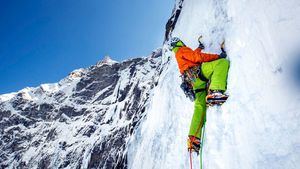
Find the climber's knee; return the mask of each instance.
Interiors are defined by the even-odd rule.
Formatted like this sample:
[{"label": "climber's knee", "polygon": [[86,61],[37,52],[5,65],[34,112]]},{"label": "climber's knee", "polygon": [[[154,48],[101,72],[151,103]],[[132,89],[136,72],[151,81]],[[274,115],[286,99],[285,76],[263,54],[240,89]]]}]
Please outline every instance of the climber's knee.
[{"label": "climber's knee", "polygon": [[222,58],[218,60],[219,62],[219,64],[221,64],[225,66],[229,66],[230,63],[228,59]]}]

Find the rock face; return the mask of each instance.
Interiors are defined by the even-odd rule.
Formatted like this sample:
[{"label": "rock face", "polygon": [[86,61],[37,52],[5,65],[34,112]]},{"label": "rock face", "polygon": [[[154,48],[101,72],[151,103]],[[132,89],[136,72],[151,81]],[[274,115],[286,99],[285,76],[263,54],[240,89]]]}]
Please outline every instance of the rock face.
[{"label": "rock face", "polygon": [[104,63],[99,63],[86,69],[80,69],[73,72],[66,78],[55,84],[46,84],[36,88],[26,88],[16,93],[0,96],[0,168],[105,168],[127,168],[127,159],[126,152],[128,142],[134,131],[145,115],[144,113],[152,91],[157,82],[162,69],[162,50],[159,49],[146,58],[138,58],[125,61],[121,63],[114,62]]}]

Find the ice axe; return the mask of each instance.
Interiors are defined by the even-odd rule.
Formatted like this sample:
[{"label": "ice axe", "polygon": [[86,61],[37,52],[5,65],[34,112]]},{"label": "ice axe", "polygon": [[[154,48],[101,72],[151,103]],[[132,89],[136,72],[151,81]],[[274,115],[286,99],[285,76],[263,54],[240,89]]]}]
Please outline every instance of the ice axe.
[{"label": "ice axe", "polygon": [[201,43],[201,40],[203,36],[201,34],[198,39],[198,42]]},{"label": "ice axe", "polygon": [[223,41],[220,46],[220,47],[223,53],[224,51],[225,53],[225,40],[223,40]]}]

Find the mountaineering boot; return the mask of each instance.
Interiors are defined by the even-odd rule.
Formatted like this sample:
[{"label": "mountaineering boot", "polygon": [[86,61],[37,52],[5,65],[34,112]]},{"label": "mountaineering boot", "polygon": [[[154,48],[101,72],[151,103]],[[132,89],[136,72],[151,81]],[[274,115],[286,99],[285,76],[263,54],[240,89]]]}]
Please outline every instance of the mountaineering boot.
[{"label": "mountaineering boot", "polygon": [[188,147],[188,151],[193,151],[197,153],[198,155],[199,153],[199,151],[201,146],[201,142],[200,138],[198,138],[194,136],[189,136],[188,140],[187,141]]},{"label": "mountaineering boot", "polygon": [[209,93],[206,98],[206,102],[209,106],[216,105],[214,104],[220,105],[222,104],[227,100],[228,96],[229,95],[224,94],[223,91],[219,90],[210,90]]}]

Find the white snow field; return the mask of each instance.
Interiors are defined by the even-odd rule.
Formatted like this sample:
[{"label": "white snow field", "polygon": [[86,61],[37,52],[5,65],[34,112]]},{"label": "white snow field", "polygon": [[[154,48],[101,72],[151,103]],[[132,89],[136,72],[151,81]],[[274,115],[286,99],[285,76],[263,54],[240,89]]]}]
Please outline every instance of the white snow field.
[{"label": "white snow field", "polygon": [[[230,96],[227,102],[221,107],[208,108],[203,156],[204,169],[295,169],[300,168],[300,107],[299,86],[295,85],[290,77],[291,67],[289,63],[294,61],[296,52],[300,57],[300,49],[298,49],[300,42],[300,0],[184,0],[183,9],[172,36],[180,37],[189,47],[197,48],[197,37],[202,34],[207,52],[220,53],[219,44],[226,38],[226,48],[231,65],[228,80],[228,88],[227,92]],[[138,169],[181,169],[189,168],[189,155],[186,148],[186,141],[193,110],[193,103],[188,100],[179,87],[181,81],[175,59],[171,52],[166,52],[164,58],[171,57],[170,62],[162,74],[159,82],[152,95],[152,101],[147,111],[147,116],[136,133],[136,137],[131,140],[128,156],[129,168]],[[193,155],[193,168],[200,168],[199,156]]]}]

